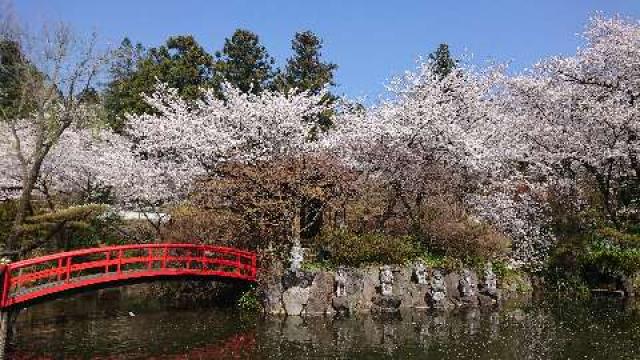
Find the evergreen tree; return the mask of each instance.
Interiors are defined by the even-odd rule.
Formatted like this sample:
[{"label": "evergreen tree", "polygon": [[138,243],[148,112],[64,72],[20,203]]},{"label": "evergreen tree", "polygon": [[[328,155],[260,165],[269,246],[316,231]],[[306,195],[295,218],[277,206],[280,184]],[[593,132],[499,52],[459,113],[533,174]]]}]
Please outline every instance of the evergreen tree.
[{"label": "evergreen tree", "polygon": [[178,89],[180,95],[187,99],[196,100],[201,94],[200,89],[209,83],[213,68],[213,58],[196,41],[192,36],[175,36],[168,39],[164,45],[147,51],[139,44],[133,45],[129,39],[125,39],[116,53],[116,59],[112,65],[111,70],[112,81],[108,85],[105,95],[105,106],[109,123],[114,130],[123,131],[124,122],[123,115],[127,113],[139,114],[153,111],[144,101],[141,94],[146,93],[151,93],[158,81],[166,83],[171,87]]},{"label": "evergreen tree", "polygon": [[25,80],[26,71],[34,71],[25,58],[20,48],[20,44],[16,41],[4,39],[0,41],[0,119],[5,118],[5,119],[18,117],[27,113],[30,111],[29,102],[24,93],[22,84]]},{"label": "evergreen tree", "polygon": [[289,58],[283,74],[280,75],[277,80],[277,88],[287,91],[292,88],[296,88],[302,91],[309,91],[315,94],[319,93],[326,85],[333,85],[334,72],[337,68],[336,64],[321,61],[322,40],[311,31],[297,32],[292,42],[293,57]]},{"label": "evergreen tree", "polygon": [[[288,59],[284,72],[277,76],[275,82],[275,86],[279,91],[287,92],[294,87],[299,91],[308,91],[315,95],[324,89],[328,85],[334,85],[334,73],[337,68],[336,64],[321,61],[322,40],[317,35],[310,31],[306,31],[296,33],[292,43],[293,56]],[[331,126],[331,119],[332,113],[328,111],[326,113],[318,114],[312,121],[316,123],[320,129],[326,129]],[[338,98],[332,94],[328,93],[321,99],[325,103],[331,103]]]},{"label": "evergreen tree", "polygon": [[216,57],[214,85],[218,88],[224,80],[244,92],[258,94],[263,90],[270,87],[275,74],[273,68],[274,60],[268,53],[265,47],[260,44],[258,36],[250,31],[242,29],[238,29],[234,33],[231,38],[227,38],[222,51],[216,53]]},{"label": "evergreen tree", "polygon": [[432,53],[429,56],[434,72],[439,79],[443,78],[450,74],[457,66],[457,60],[452,58],[447,44],[443,43]]}]

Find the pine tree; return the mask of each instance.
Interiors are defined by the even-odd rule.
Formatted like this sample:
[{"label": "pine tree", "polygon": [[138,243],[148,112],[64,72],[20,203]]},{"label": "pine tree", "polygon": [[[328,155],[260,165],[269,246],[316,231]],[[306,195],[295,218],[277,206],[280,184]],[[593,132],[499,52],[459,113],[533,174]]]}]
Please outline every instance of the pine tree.
[{"label": "pine tree", "polygon": [[275,74],[273,68],[274,60],[268,53],[265,47],[260,44],[258,36],[250,31],[242,29],[238,29],[234,33],[231,38],[227,38],[222,51],[216,53],[217,61],[215,65],[215,69],[214,86],[219,87],[223,82],[227,82],[244,92],[258,94],[263,90],[270,87]]},{"label": "pine tree", "polygon": [[334,72],[337,68],[336,64],[321,61],[322,40],[317,35],[310,31],[297,32],[292,42],[292,48],[294,55],[288,59],[284,73],[278,76],[277,87],[285,91],[292,88],[296,88],[301,91],[309,91],[315,94],[319,93],[326,85],[334,85]]},{"label": "pine tree", "polygon": [[[23,116],[32,110],[31,102],[24,90],[24,83],[29,72],[38,73],[24,56],[18,42],[10,39],[0,39],[0,119],[6,119]],[[33,77],[35,81],[39,77]]]},{"label": "pine tree", "polygon": [[163,46],[146,50],[139,44],[133,45],[130,40],[125,38],[116,53],[115,60],[112,64],[110,71],[112,78],[105,92],[105,106],[110,126],[117,131],[122,131],[124,126],[123,114],[128,113],[137,114],[154,111],[144,101],[141,94],[152,92],[158,81],[166,83],[171,87],[178,89],[180,95],[187,99],[196,100],[201,94],[201,87],[209,84],[213,68],[213,57],[204,50],[192,36],[176,36],[169,38]]},{"label": "pine tree", "polygon": [[447,44],[443,43],[432,53],[429,56],[433,70],[436,75],[439,79],[443,79],[453,71],[457,66],[457,60],[452,58]]},{"label": "pine tree", "polygon": [[[318,94],[327,86],[334,85],[334,73],[337,68],[336,64],[321,61],[322,40],[317,35],[310,31],[305,31],[296,33],[292,43],[293,56],[288,59],[283,73],[279,74],[274,82],[277,89],[283,92],[287,92],[294,88],[298,91],[308,91],[313,94]],[[324,114],[320,114],[311,120],[317,124],[319,128],[316,130],[324,130],[331,126],[331,111]],[[321,100],[325,103],[330,103],[336,101],[337,97],[328,92]]]}]

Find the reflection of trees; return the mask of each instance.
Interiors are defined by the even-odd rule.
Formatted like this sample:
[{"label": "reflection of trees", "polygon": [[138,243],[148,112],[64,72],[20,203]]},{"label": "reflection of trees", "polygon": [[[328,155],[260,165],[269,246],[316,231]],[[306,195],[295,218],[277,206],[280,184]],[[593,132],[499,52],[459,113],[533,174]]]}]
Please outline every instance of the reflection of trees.
[{"label": "reflection of trees", "polygon": [[[256,335],[255,329],[250,331],[238,333],[214,344],[206,345],[192,349],[184,353],[172,355],[165,354],[156,356],[145,356],[145,354],[138,354],[132,353],[117,355],[97,356],[92,358],[95,360],[114,360],[134,358],[143,358],[149,360],[164,359],[162,360],[195,359],[248,359],[255,358],[256,352]],[[18,360],[53,360],[53,357],[31,354],[24,351],[13,353],[11,358]],[[64,359],[82,359],[86,356],[65,356]]]},{"label": "reflection of trees", "polygon": [[[362,315],[345,318],[304,318],[294,317],[244,321],[239,317],[225,312],[211,311],[139,313],[135,318],[124,316],[105,316],[83,321],[70,313],[56,321],[51,315],[43,323],[41,315],[27,312],[22,321],[20,352],[13,357],[20,360],[45,359],[31,354],[39,348],[51,354],[63,354],[64,358],[86,357],[90,354],[117,354],[105,356],[101,359],[120,359],[132,357],[149,359],[229,359],[260,358],[286,359],[311,358],[367,358],[494,359],[592,358],[596,354],[605,353],[611,358],[634,358],[635,344],[640,341],[639,314],[635,311],[595,304],[537,304],[517,309],[508,307],[501,310],[477,309],[459,309],[452,312],[411,312],[400,317],[390,318]],[[36,320],[31,331],[23,324],[32,317]],[[141,349],[140,353],[130,353],[130,349]],[[64,308],[55,307],[51,310],[64,312]],[[100,303],[86,304],[100,308]],[[108,311],[123,311],[116,308]]]},{"label": "reflection of trees", "polygon": [[155,358],[148,358],[149,360],[154,359],[242,359],[248,359],[255,358],[256,352],[256,335],[255,330],[235,334],[220,343],[208,345],[194,349],[186,353],[172,356],[162,355]]}]

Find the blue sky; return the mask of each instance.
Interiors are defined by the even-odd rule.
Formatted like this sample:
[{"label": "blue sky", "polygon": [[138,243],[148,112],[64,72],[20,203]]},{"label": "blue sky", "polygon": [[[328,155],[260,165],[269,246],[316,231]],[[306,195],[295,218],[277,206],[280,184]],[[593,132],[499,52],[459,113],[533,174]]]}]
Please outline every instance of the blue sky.
[{"label": "blue sky", "polygon": [[192,33],[207,50],[214,51],[221,48],[225,38],[239,27],[250,29],[259,35],[271,54],[281,63],[290,55],[290,40],[296,31],[309,29],[320,35],[325,41],[324,55],[327,59],[338,64],[336,93],[356,97],[367,95],[370,99],[384,93],[384,83],[392,76],[413,68],[418,57],[428,54],[442,42],[448,43],[455,54],[472,54],[474,63],[482,64],[488,61],[510,62],[515,71],[528,67],[541,58],[551,55],[571,55],[580,44],[579,34],[592,14],[599,10],[607,15],[619,14],[640,20],[640,0],[462,0],[458,1],[396,0],[324,0],[315,2],[306,0],[265,0],[259,1],[239,0],[13,0],[21,18],[32,26],[44,21],[67,21],[79,31],[97,30],[104,41],[117,44],[125,35],[148,46],[156,46],[172,35]]}]

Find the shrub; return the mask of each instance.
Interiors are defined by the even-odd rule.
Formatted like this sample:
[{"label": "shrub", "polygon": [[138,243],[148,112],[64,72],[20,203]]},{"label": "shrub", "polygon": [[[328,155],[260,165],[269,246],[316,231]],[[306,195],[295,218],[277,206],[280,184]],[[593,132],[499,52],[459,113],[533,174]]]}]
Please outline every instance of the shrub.
[{"label": "shrub", "polygon": [[256,312],[260,307],[260,303],[258,299],[257,291],[255,286],[252,286],[244,292],[237,300],[237,306],[244,311],[252,312]]},{"label": "shrub", "polygon": [[602,228],[590,231],[571,237],[565,237],[550,259],[545,275],[549,285],[562,292],[566,292],[579,290],[583,292],[590,287],[619,287],[623,278],[634,274],[640,271],[640,242],[637,235],[609,228]]},{"label": "shrub", "polygon": [[442,255],[427,252],[418,257],[427,267],[432,268],[437,268],[442,269],[446,271],[456,271],[460,270],[464,267],[464,263],[460,259],[454,258],[450,256]]},{"label": "shrub", "polygon": [[16,201],[7,200],[9,201],[0,201],[0,240],[3,240],[7,238],[11,232],[13,224],[13,220],[15,216],[17,206]]},{"label": "shrub", "polygon": [[249,233],[246,226],[241,217],[226,209],[220,209],[210,210],[198,208],[187,205],[182,205],[174,208],[170,211],[171,221],[164,230],[163,236],[167,241],[175,242],[194,243],[192,242],[222,245],[235,246],[248,249],[254,249],[259,245],[252,241],[254,235]]},{"label": "shrub", "polygon": [[335,230],[323,234],[319,239],[318,243],[322,249],[329,253],[329,261],[336,265],[358,266],[368,264],[400,264],[415,258],[421,252],[413,237],[407,236],[394,237],[381,233],[372,233],[358,234],[344,230]]},{"label": "shrub", "polygon": [[596,269],[603,274],[616,277],[617,276],[630,275],[640,271],[640,235],[633,233],[629,233],[609,228],[602,228],[595,231],[593,238],[589,246],[580,259],[584,266],[590,266]]},{"label": "shrub", "polygon": [[505,235],[499,232],[489,225],[470,216],[461,204],[448,196],[442,196],[432,200],[425,211],[420,223],[420,230],[424,235],[423,242],[430,251],[461,259],[465,262],[473,262],[478,259],[483,260],[501,258],[509,251],[510,241]]}]

